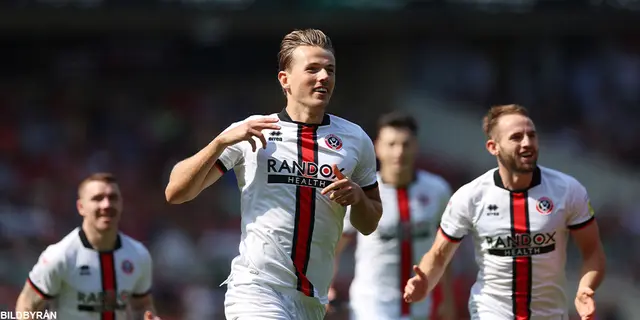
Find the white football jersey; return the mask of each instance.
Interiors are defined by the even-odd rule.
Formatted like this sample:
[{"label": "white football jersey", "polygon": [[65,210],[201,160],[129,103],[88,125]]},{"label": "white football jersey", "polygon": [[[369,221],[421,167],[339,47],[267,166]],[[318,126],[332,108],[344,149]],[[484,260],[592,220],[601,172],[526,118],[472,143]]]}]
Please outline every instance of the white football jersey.
[{"label": "white football jersey", "polygon": [[[406,188],[398,188],[384,183],[378,174],[378,179],[384,213],[376,231],[367,236],[358,233],[355,255],[355,273],[350,289],[350,304],[356,319],[398,320],[414,317],[426,320],[430,313],[431,305],[430,297],[418,303],[408,304],[402,299],[405,285],[413,273],[412,265],[418,264],[425,252],[429,250],[435,237],[442,213],[451,195],[450,185],[441,177],[424,171],[417,171],[414,181]],[[355,229],[351,226],[347,212],[344,230],[345,235],[354,235]]]},{"label": "white football jersey", "polygon": [[523,320],[527,319],[546,320],[568,319],[568,303],[564,292],[566,249],[570,229],[580,229],[595,220],[585,188],[574,178],[557,171],[541,167],[534,172],[530,187],[523,190],[510,191],[505,188],[497,169],[493,169],[459,189],[452,197],[442,217],[441,231],[450,241],[459,241],[468,233],[473,237],[479,271],[476,282],[471,290],[469,309],[472,319],[491,320],[512,319]]},{"label": "white football jersey", "polygon": [[88,319],[105,320],[126,319],[126,307],[131,297],[142,297],[150,292],[152,281],[152,262],[150,254],[143,244],[120,232],[115,249],[107,252],[99,252],[92,248],[83,230],[79,226],[60,241],[47,247],[40,256],[38,261],[30,272],[27,281],[43,298],[52,300],[59,319],[74,320],[84,320]]},{"label": "white football jersey", "polygon": [[[346,208],[320,194],[321,190],[337,179],[331,165],[336,164],[342,173],[366,190],[376,187],[376,161],[372,141],[359,126],[339,117],[326,114],[321,125],[309,125],[292,121],[284,109],[281,113],[267,116],[279,118],[280,130],[262,130],[268,142],[266,149],[262,149],[260,140],[254,139],[260,148],[254,153],[249,143],[244,141],[225,149],[215,165],[222,171],[234,170],[241,193],[241,239],[238,256],[232,262],[232,269],[228,281],[264,283],[285,290],[299,291],[307,296],[319,299],[321,303],[328,304],[327,293],[333,274],[333,262],[335,247],[341,235]],[[265,116],[252,116],[232,125],[228,129],[250,120]]]}]

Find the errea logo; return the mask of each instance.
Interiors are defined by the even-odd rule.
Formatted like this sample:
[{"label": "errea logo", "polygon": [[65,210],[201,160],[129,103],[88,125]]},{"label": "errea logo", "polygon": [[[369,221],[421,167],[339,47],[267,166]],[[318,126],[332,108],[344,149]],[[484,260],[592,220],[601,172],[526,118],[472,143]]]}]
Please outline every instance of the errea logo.
[{"label": "errea logo", "polygon": [[280,142],[283,141],[282,137],[282,132],[280,131],[271,131],[269,134],[268,141],[276,141]]}]

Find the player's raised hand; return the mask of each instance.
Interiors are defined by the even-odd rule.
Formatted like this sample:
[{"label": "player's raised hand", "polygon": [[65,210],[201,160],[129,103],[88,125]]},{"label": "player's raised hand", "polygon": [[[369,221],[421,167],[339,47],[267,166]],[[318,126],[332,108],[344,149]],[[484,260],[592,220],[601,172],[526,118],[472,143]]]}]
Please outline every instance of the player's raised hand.
[{"label": "player's raised hand", "polygon": [[267,143],[266,139],[261,131],[267,129],[278,130],[282,127],[276,124],[280,120],[277,118],[264,118],[258,119],[248,121],[221,134],[217,138],[225,147],[230,146],[242,141],[248,141],[252,147],[252,151],[256,152],[257,147],[253,137],[257,137],[263,144],[263,149],[266,149]]},{"label": "player's raised hand", "polygon": [[408,303],[416,302],[422,300],[427,296],[428,284],[427,276],[418,266],[414,265],[413,269],[416,274],[415,276],[409,279],[405,287],[403,298]]},{"label": "player's raised hand", "polygon": [[343,206],[347,206],[357,204],[364,196],[364,191],[355,183],[343,175],[335,163],[332,168],[337,180],[322,190],[320,194],[324,195],[329,194],[329,199]]},{"label": "player's raised hand", "polygon": [[591,288],[585,287],[580,287],[577,292],[575,302],[576,309],[578,313],[582,320],[591,320],[595,319],[595,313],[596,309],[594,297],[595,292]]},{"label": "player's raised hand", "polygon": [[161,320],[160,318],[154,315],[153,314],[152,312],[148,311],[146,311],[144,315],[144,320]]}]

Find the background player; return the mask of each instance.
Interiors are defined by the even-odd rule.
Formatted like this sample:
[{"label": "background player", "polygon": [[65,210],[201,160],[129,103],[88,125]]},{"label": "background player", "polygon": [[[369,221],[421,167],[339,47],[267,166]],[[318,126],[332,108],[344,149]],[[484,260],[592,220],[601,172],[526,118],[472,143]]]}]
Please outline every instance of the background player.
[{"label": "background player", "polygon": [[46,248],[31,271],[16,304],[16,312],[43,310],[48,300],[52,299],[59,319],[98,319],[105,320],[124,319],[127,315],[141,320],[144,312],[154,310],[153,301],[150,292],[152,281],[152,258],[143,244],[120,232],[118,226],[122,213],[123,201],[116,179],[110,173],[96,173],[83,180],[78,187],[77,210],[83,218],[82,226],[73,230],[60,241]]},{"label": "background player", "polygon": [[[283,38],[281,45],[278,78],[287,100],[286,108],[279,113],[268,116],[252,116],[231,126],[195,155],[180,162],[173,168],[166,190],[166,198],[171,203],[182,203],[193,199],[203,190],[219,179],[226,170],[234,169],[241,190],[242,224],[240,255],[233,260],[225,301],[225,314],[228,319],[324,319],[328,290],[333,274],[333,259],[336,245],[341,235],[346,206],[352,205],[351,224],[363,234],[370,234],[376,229],[382,213],[376,177],[375,155],[372,141],[360,127],[344,119],[324,113],[334,89],[336,64],[331,41],[321,30],[295,30]],[[256,148],[256,142],[262,142],[262,149]]]},{"label": "background player", "polygon": [[[425,171],[415,169],[415,162],[418,150],[417,132],[419,127],[411,116],[399,113],[391,113],[380,117],[375,147],[380,166],[378,180],[383,207],[385,213],[376,231],[369,236],[357,236],[355,276],[350,288],[350,299],[352,319],[369,320],[428,319],[432,308],[431,298],[410,306],[402,297],[405,285],[411,276],[413,266],[430,247],[436,234],[441,215],[451,195],[450,185],[441,177]],[[452,283],[447,271],[442,283],[444,300],[438,311],[443,319],[456,320]],[[336,249],[336,266],[338,265],[341,250],[354,238],[356,231],[346,218],[345,221],[344,234]]]},{"label": "background player", "polygon": [[485,148],[498,159],[498,169],[493,169],[459,189],[452,197],[443,215],[440,230],[431,249],[423,258],[419,267],[413,267],[416,274],[405,286],[405,299],[410,302],[422,300],[438,282],[444,270],[457,248],[461,238],[470,232],[473,236],[479,270],[477,281],[471,289],[469,308],[472,319],[492,320],[509,319],[568,319],[566,298],[564,294],[566,249],[568,234],[573,236],[583,258],[583,269],[575,299],[575,306],[582,319],[595,319],[594,293],[603,279],[605,270],[605,258],[598,229],[586,190],[576,179],[557,171],[537,166],[538,142],[535,127],[525,108],[515,105],[491,107],[483,122],[483,128],[488,138]]}]

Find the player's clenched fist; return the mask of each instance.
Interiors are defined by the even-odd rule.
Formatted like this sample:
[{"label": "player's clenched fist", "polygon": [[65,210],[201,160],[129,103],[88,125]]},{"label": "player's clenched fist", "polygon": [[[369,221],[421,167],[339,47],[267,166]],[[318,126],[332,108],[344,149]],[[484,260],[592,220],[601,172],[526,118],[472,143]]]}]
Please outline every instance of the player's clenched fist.
[{"label": "player's clenched fist", "polygon": [[418,266],[414,265],[413,269],[416,274],[417,275],[409,279],[405,287],[403,298],[408,303],[416,302],[422,300],[427,296],[428,284],[427,276]]},{"label": "player's clenched fist", "polygon": [[261,131],[267,129],[278,130],[282,127],[276,124],[280,120],[276,118],[262,118],[259,119],[248,121],[221,134],[216,138],[224,147],[230,146],[242,141],[248,141],[252,147],[252,151],[256,152],[257,147],[253,137],[257,137],[263,144],[263,150],[267,145],[267,141]]},{"label": "player's clenched fist", "polygon": [[324,195],[329,194],[329,199],[343,206],[347,206],[357,204],[364,196],[364,191],[356,184],[344,176],[335,163],[332,167],[335,175],[338,180],[323,189],[320,194]]},{"label": "player's clenched fist", "polygon": [[154,315],[153,314],[152,312],[148,311],[146,311],[144,315],[144,320],[161,320],[160,318]]}]

